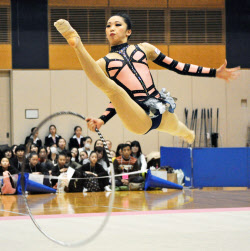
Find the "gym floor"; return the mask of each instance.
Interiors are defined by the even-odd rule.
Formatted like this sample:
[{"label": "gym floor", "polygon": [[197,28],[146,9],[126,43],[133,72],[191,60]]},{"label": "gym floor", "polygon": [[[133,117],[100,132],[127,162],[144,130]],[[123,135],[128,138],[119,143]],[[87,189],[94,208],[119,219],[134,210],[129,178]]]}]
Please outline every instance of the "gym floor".
[{"label": "gym floor", "polygon": [[[115,193],[115,201],[112,209],[113,213],[101,234],[86,246],[74,248],[74,250],[147,250],[220,250],[249,250],[250,238],[250,190],[246,188],[205,188],[201,190],[186,189],[182,191],[170,189],[155,191],[123,191]],[[74,193],[31,195],[27,197],[31,211],[42,230],[54,238],[66,242],[79,241],[85,239],[94,234],[105,218],[110,198],[110,192],[101,192],[97,193]],[[39,232],[28,216],[22,196],[0,196],[1,204],[0,208],[1,250],[35,250],[60,250],[64,248],[50,241]]]}]

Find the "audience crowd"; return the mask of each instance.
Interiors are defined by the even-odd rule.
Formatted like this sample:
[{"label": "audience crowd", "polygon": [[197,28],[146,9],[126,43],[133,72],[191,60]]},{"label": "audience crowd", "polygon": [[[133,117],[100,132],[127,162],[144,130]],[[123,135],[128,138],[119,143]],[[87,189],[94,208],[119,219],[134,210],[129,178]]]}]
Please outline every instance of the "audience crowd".
[{"label": "audience crowd", "polygon": [[[79,125],[74,128],[74,134],[69,140],[68,144],[62,136],[57,134],[57,129],[55,125],[49,125],[49,134],[45,137],[44,141],[39,138],[39,133],[36,127],[31,129],[31,134],[24,139],[24,144],[2,147],[0,150],[0,176],[17,174],[21,172],[22,168],[25,172],[37,175],[45,175],[44,184],[57,189],[60,181],[55,176],[60,176],[66,173],[69,168],[73,168],[74,172],[72,179],[64,190],[68,192],[74,192],[81,191],[85,192],[96,191],[111,191],[110,187],[111,185],[109,176],[110,174],[110,167],[107,154],[103,145],[103,142],[99,139],[93,144],[91,137],[82,135],[82,129]],[[142,175],[147,169],[147,163],[142,151],[139,141],[127,141],[118,145],[114,151],[111,140],[107,140],[106,143],[111,155],[115,173],[121,175],[116,177],[115,182],[116,190],[139,190],[143,189],[144,179]],[[129,172],[142,171],[135,174],[129,175]],[[93,177],[103,177],[99,179],[93,179]]]}]

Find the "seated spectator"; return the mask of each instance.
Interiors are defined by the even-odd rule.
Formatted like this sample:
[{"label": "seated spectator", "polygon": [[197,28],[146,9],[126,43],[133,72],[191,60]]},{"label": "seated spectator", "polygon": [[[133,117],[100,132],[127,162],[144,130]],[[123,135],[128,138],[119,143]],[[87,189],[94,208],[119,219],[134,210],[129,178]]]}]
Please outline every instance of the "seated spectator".
[{"label": "seated spectator", "polygon": [[[59,154],[58,158],[58,162],[52,169],[52,176],[58,176],[62,173],[63,173],[67,172],[68,168],[65,164],[66,164],[66,157],[64,153],[65,152],[63,152]],[[51,180],[52,184],[52,186],[53,188],[56,184],[58,180],[54,179]]]},{"label": "seated spectator", "polygon": [[29,159],[29,161],[30,162],[26,163],[25,168],[25,172],[34,174],[38,174],[49,175],[48,171],[39,164],[41,163],[38,163],[38,154],[35,152],[31,152]]},{"label": "seated spectator", "polygon": [[99,139],[95,141],[94,145],[94,149],[97,147],[104,147],[103,144],[102,140],[100,139]]},{"label": "seated spectator", "polygon": [[73,137],[70,138],[69,145],[69,150],[71,150],[73,148],[78,148],[76,149],[84,147],[84,143],[85,139],[81,134],[82,134],[82,128],[80,126],[76,126],[74,129],[74,133]]},{"label": "seated spectator", "polygon": [[79,154],[79,164],[83,165],[89,162],[88,154],[87,151],[81,151]]},{"label": "seated spectator", "polygon": [[131,143],[131,147],[132,151],[131,156],[135,157],[136,159],[137,157],[137,160],[139,167],[141,171],[146,171],[147,169],[147,163],[145,157],[142,153],[141,147],[139,142],[138,141],[134,141]]},{"label": "seated spectator", "polygon": [[150,169],[150,167],[160,167],[160,152],[156,151],[154,151],[150,153],[146,156],[147,160],[147,169]]},{"label": "seated spectator", "polygon": [[82,149],[85,151],[87,151],[88,155],[89,156],[91,152],[91,150],[92,138],[88,136],[86,138],[85,136],[84,147]]},{"label": "seated spectator", "polygon": [[78,163],[79,159],[79,153],[77,148],[72,148],[71,151],[72,159],[71,160]]},{"label": "seated spectator", "polygon": [[[80,168],[77,170],[80,172],[82,172],[83,176],[86,177],[101,177],[108,176],[108,174],[101,165],[97,163],[97,153],[93,151],[90,155],[89,158],[90,162],[84,165]],[[109,185],[109,178],[102,178],[100,179],[93,179],[87,180],[89,179],[84,180],[84,187],[83,192],[92,191],[111,191],[111,190],[108,185]]]},{"label": "seated spectator", "polygon": [[48,161],[47,155],[47,151],[46,147],[41,147],[39,150],[39,155],[38,153],[39,161],[40,165],[44,168],[51,174],[52,169],[54,165],[53,164],[49,159]]},{"label": "seated spectator", "polygon": [[66,152],[62,152],[66,157],[66,161],[65,166],[67,167],[71,167],[75,169],[79,169],[77,168],[81,167],[81,164],[78,163],[74,161],[72,161],[72,155],[71,151],[64,151]]},{"label": "seated spectator", "polygon": [[143,182],[143,178],[138,174],[129,175],[127,174],[131,172],[138,171],[139,169],[139,165],[138,167],[137,159],[131,156],[131,146],[128,144],[124,144],[121,149],[122,149],[122,155],[118,157],[114,160],[114,168],[115,174],[123,174],[125,175],[116,177],[116,186],[128,186],[130,182],[135,183],[141,183]]},{"label": "seated spectator", "polygon": [[33,127],[31,130],[31,134],[30,135],[26,137],[25,141],[25,145],[27,145],[29,143],[37,145],[39,147],[43,146],[42,145],[42,143],[41,139],[38,138],[38,133],[39,133],[37,129],[37,127]]},{"label": "seated spectator", "polygon": [[98,159],[97,163],[101,165],[108,174],[110,172],[108,159],[103,147],[95,147],[95,149],[94,149],[97,154]]},{"label": "seated spectator", "polygon": [[7,157],[3,157],[0,162],[0,176],[3,176],[3,172],[6,171],[7,171],[11,174],[16,174],[20,172],[15,168],[16,167],[11,166],[8,158]]},{"label": "seated spectator", "polygon": [[15,151],[16,157],[13,159],[12,164],[17,170],[21,171],[23,162],[25,166],[25,163],[26,165],[27,159],[25,157],[25,147],[24,145],[20,145],[16,147]]},{"label": "seated spectator", "polygon": [[57,164],[57,161],[58,153],[56,144],[53,144],[49,149],[50,153],[48,154],[48,158],[52,163],[53,165]]},{"label": "seated spectator", "polygon": [[56,126],[55,125],[51,125],[49,126],[49,130],[50,134],[49,135],[45,137],[45,144],[43,144],[47,147],[50,146],[54,144],[56,144],[56,146],[58,146],[59,138],[60,140],[61,136],[56,134],[57,132]]},{"label": "seated spectator", "polygon": [[106,143],[109,150],[110,152],[112,149],[112,142],[110,140],[106,140]]},{"label": "seated spectator", "polygon": [[66,147],[66,140],[64,138],[60,138],[58,143],[57,152],[60,153],[63,151],[67,150]]},{"label": "seated spectator", "polygon": [[9,147],[5,147],[7,148],[4,148],[2,152],[3,156],[1,157],[5,157],[9,159],[10,164],[12,164],[13,158],[14,160],[14,155],[11,148]]},{"label": "seated spectator", "polygon": [[113,149],[112,151],[111,149],[110,154],[112,158],[112,162],[114,157],[115,159],[116,157],[116,153]]},{"label": "seated spectator", "polygon": [[38,145],[32,143],[28,149],[27,148],[28,145],[26,145],[26,158],[29,158],[31,152],[35,152],[38,153],[39,149]]},{"label": "seated spectator", "polygon": [[122,148],[124,144],[122,143],[118,145],[116,151],[116,157],[117,157],[121,156],[122,152]]}]

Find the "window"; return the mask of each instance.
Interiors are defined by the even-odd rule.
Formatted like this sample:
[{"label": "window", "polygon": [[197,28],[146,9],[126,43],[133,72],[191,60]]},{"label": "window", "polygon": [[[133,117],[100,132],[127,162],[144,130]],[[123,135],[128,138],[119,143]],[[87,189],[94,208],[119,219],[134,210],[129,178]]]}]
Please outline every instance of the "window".
[{"label": "window", "polygon": [[224,13],[222,9],[217,10],[201,9],[203,10],[181,9],[176,10],[172,9],[113,9],[108,8],[98,9],[70,8],[66,7],[58,8],[51,7],[49,13],[50,43],[55,44],[65,44],[66,40],[60,35],[53,25],[55,21],[61,18],[69,20],[71,24],[77,31],[81,37],[84,44],[92,44],[99,43],[103,44],[107,43],[105,34],[106,18],[109,14],[113,15],[121,12],[126,13],[131,17],[132,23],[132,35],[130,39],[131,43],[149,42],[155,44],[225,44]]},{"label": "window", "polygon": [[72,8],[50,8],[50,25],[49,23],[50,30],[50,43],[55,44],[66,44],[66,40],[62,36],[56,29],[53,23],[59,19],[65,19],[69,21],[74,29],[78,32],[84,44],[85,43],[89,43],[93,44],[98,43],[106,43],[105,32],[105,27],[106,23],[105,16],[105,10],[101,9],[84,9],[78,8],[80,9]]},{"label": "window", "polygon": [[221,44],[225,43],[224,38],[223,20],[224,16],[222,10],[170,10],[170,44],[181,44],[179,43],[188,44]]},{"label": "window", "polygon": [[11,41],[11,32],[10,15],[10,8],[8,7],[0,7],[0,44],[4,44],[12,42]]}]

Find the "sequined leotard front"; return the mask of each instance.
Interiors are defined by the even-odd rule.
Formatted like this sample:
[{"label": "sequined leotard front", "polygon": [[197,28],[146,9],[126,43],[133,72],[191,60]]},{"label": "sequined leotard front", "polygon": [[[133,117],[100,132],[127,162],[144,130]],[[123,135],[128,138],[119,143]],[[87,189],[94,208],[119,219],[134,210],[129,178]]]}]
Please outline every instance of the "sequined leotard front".
[{"label": "sequined leotard front", "polygon": [[[153,98],[161,100],[161,96],[156,88],[151,74],[148,65],[147,61],[147,57],[143,50],[137,45],[134,45],[135,48],[129,56],[127,50],[130,45],[126,43],[116,46],[112,46],[110,53],[118,53],[123,59],[117,58],[111,59],[106,56],[104,58],[106,62],[106,71],[110,79],[111,79],[118,85],[125,90],[132,99],[144,109],[146,113],[149,113],[149,108],[143,103],[150,98]],[[168,57],[161,53],[154,62],[168,69],[175,71],[180,74],[190,75],[207,76],[214,76],[214,71],[212,75],[211,72],[213,69],[200,67],[193,65],[180,63]],[[111,102],[108,107],[104,113],[100,118],[106,123],[110,119],[116,114],[115,108],[113,106]]]}]

